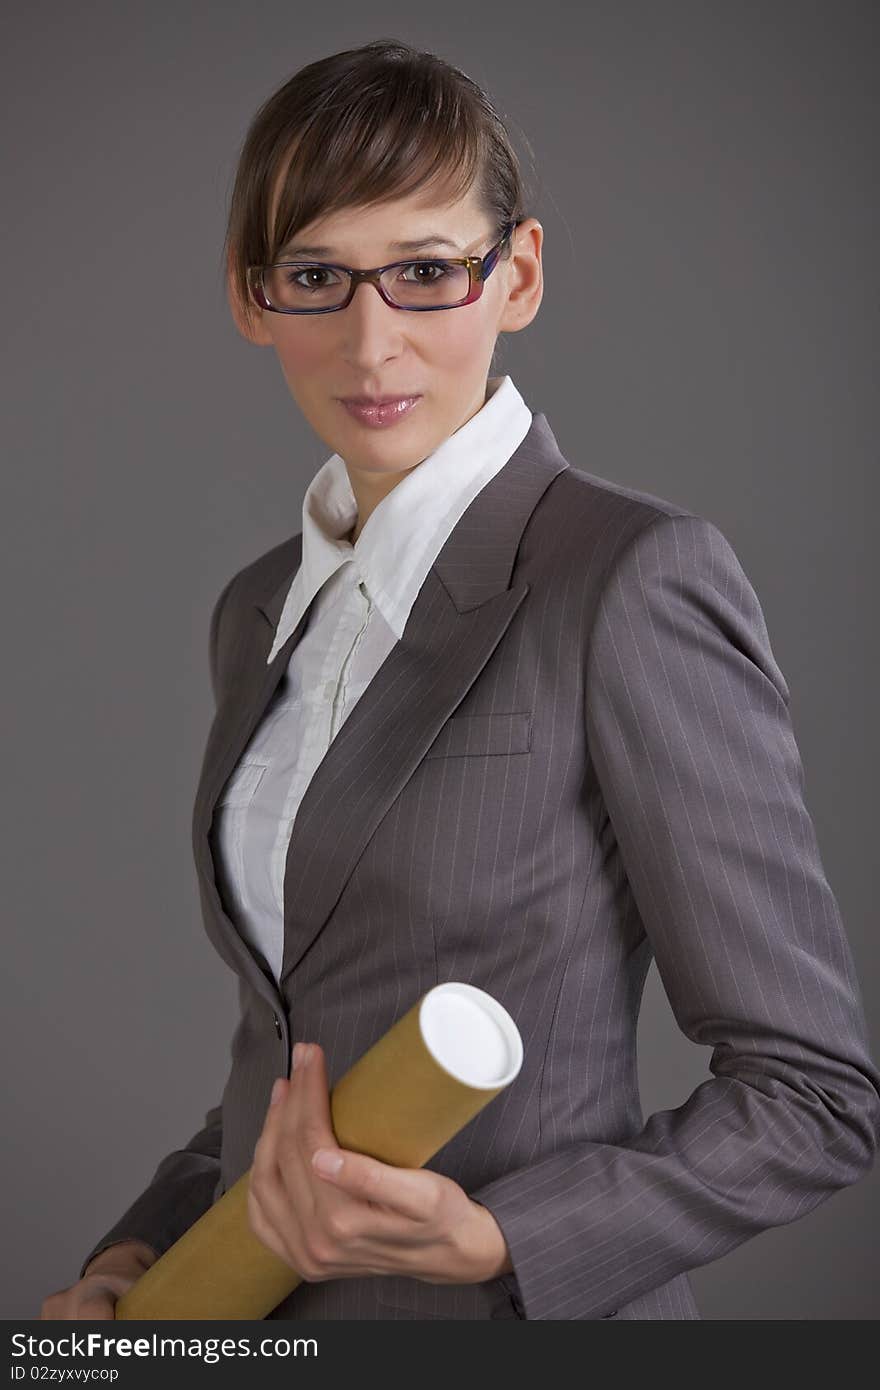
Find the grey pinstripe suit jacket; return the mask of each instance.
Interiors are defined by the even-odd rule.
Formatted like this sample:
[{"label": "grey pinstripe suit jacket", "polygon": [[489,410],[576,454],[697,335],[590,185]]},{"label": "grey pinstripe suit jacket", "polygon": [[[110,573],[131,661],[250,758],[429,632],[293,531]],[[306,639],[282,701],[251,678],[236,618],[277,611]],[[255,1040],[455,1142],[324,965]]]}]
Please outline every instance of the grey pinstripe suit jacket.
[{"label": "grey pinstripe suit jacket", "polygon": [[[228,582],[211,616],[210,659],[216,706],[193,811],[193,849],[208,937],[239,979],[240,1011],[223,1098],[188,1144],[164,1158],[146,1190],[86,1258],[113,1241],[136,1236],[162,1252],[250,1165],[275,1076],[287,1074],[291,1037],[321,1042],[333,1083],[425,991],[440,980],[467,980],[495,994],[519,1023],[526,1054],[518,1080],[429,1162],[492,1211],[508,1241],[515,1273],[480,1285],[437,1285],[397,1275],[300,1284],[271,1318],[699,1318],[687,1273],[766,1228],[792,1221],[867,1172],[878,1144],[880,1098],[853,961],[808,813],[786,682],[773,656],[760,604],[729,543],[712,523],[649,494],[627,489],[569,466],[540,413],[521,446],[464,513],[416,598],[404,635],[347,718],[311,781],[293,827],[285,879],[285,953],[280,987],[225,914],[212,871],[211,811],[303,632],[307,615],[267,667],[276,622],[301,553],[299,533],[251,563]],[[652,955],[682,1032],[711,1051],[710,1076],[676,1109],[641,1115],[635,1035],[641,992]]]}]

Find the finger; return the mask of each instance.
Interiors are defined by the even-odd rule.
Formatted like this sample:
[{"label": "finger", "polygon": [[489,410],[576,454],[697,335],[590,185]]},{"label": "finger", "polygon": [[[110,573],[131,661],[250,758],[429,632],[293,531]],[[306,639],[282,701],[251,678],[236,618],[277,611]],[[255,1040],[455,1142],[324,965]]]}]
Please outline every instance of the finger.
[{"label": "finger", "polygon": [[[335,1146],[318,1148],[312,1156],[312,1168],[326,1183],[365,1203],[378,1204],[402,1217],[419,1222],[431,1220],[436,1213],[441,1196],[441,1181],[433,1172],[417,1168],[409,1169],[386,1164],[369,1156]],[[322,1157],[326,1156],[342,1160],[341,1168],[331,1173],[321,1169]]]},{"label": "finger", "polygon": [[281,1130],[281,1112],[289,1102],[291,1086],[286,1078],[277,1078],[274,1083],[262,1130],[254,1148],[251,1167],[251,1178],[256,1181],[258,1186],[280,1179],[278,1147]]},{"label": "finger", "polygon": [[336,1138],[333,1130],[327,1070],[323,1050],[317,1043],[307,1045],[304,1059],[293,1070],[290,1088],[281,1108],[279,1135],[285,1145],[288,1141],[298,1145],[305,1161],[309,1161],[315,1149],[322,1146],[336,1147]]},{"label": "finger", "polygon": [[[309,1164],[310,1154],[320,1142],[336,1143],[329,1118],[329,1105],[322,1057],[318,1081],[306,1092],[300,1067],[295,1068],[289,1081],[279,1077],[274,1084],[261,1135],[255,1146],[251,1168],[251,1189],[259,1203],[255,1220],[262,1220],[261,1237],[273,1249],[267,1236],[270,1231],[275,1241],[294,1247],[300,1235],[322,1225],[322,1215],[328,1206],[338,1207],[352,1201],[344,1192],[330,1192],[321,1186]],[[328,1117],[322,1121],[322,1110]]]}]

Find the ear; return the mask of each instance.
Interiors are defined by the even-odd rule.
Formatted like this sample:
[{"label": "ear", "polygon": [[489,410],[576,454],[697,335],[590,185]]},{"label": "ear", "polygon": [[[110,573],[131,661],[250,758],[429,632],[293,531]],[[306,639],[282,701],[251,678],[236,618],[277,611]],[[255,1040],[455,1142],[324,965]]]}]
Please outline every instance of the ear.
[{"label": "ear", "polygon": [[511,252],[506,262],[507,290],[497,326],[498,332],[516,332],[527,326],[536,316],[543,297],[543,274],[542,259],[543,227],[535,218],[528,218],[514,230]]},{"label": "ear", "polygon": [[243,302],[238,285],[233,274],[232,261],[232,251],[231,246],[227,254],[226,285],[227,300],[236,326],[240,334],[248,341],[256,345],[271,345],[273,340],[265,324],[265,311],[260,308],[252,298]]}]

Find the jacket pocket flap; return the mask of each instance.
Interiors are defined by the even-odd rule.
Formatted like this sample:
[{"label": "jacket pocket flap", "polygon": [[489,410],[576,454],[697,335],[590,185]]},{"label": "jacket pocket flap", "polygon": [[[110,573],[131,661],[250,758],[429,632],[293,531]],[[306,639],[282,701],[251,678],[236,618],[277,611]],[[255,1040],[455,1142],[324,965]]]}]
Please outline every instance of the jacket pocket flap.
[{"label": "jacket pocket flap", "polygon": [[505,755],[528,752],[530,748],[531,711],[522,712],[458,715],[449,719],[425,754],[425,758],[457,756],[492,755]]}]

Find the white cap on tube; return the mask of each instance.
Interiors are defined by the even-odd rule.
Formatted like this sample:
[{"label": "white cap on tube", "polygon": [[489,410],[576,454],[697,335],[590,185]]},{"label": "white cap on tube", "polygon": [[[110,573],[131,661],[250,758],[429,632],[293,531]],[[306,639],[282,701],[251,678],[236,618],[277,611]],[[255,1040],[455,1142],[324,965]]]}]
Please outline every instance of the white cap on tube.
[{"label": "white cap on tube", "polygon": [[493,1089],[506,1085],[514,1079],[521,1068],[523,1053],[521,1036],[511,1016],[492,996],[477,987],[462,982],[448,982],[436,986],[426,993],[420,1006],[419,1021],[423,1039],[435,1061],[459,1081],[474,1088]]}]

